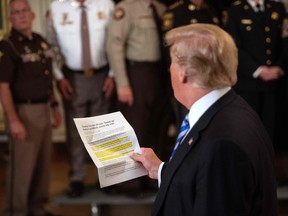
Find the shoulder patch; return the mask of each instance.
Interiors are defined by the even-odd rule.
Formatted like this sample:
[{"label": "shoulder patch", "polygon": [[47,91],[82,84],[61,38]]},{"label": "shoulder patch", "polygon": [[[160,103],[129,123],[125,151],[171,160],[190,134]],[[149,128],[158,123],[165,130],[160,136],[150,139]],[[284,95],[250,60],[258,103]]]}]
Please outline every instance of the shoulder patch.
[{"label": "shoulder patch", "polygon": [[121,7],[117,7],[114,11],[114,12],[113,16],[114,20],[118,20],[122,19],[125,15],[125,10]]},{"label": "shoulder patch", "polygon": [[179,0],[181,1],[178,1],[169,6],[168,9],[171,10],[183,4],[184,3],[183,0]]},{"label": "shoulder patch", "polygon": [[173,28],[174,22],[174,17],[173,13],[169,12],[165,13],[163,16],[163,20],[162,29],[163,31],[167,31]]},{"label": "shoulder patch", "polygon": [[234,6],[242,4],[241,3],[241,1],[239,0],[236,1],[231,4]]}]

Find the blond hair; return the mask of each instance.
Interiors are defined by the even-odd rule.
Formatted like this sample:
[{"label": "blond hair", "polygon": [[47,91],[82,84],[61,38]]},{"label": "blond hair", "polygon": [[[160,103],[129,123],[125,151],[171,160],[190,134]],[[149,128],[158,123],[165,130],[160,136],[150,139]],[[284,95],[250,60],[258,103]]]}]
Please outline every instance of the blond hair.
[{"label": "blond hair", "polygon": [[216,25],[206,24],[192,24],[186,26],[175,28],[168,32],[165,36],[166,43],[170,48],[170,52],[173,53],[176,58],[176,62],[184,71],[189,80],[198,87],[205,88],[220,88],[228,86],[232,86],[236,83],[237,79],[238,53],[237,48],[231,36],[226,32]]}]

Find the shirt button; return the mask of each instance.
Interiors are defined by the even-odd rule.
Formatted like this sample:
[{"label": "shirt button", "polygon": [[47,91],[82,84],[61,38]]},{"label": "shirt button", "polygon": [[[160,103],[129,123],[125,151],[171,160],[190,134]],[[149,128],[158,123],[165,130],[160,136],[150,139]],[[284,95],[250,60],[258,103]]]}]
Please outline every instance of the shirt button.
[{"label": "shirt button", "polygon": [[51,74],[50,73],[49,70],[45,70],[44,74],[47,75]]},{"label": "shirt button", "polygon": [[265,29],[266,32],[270,32],[270,27],[266,26]]},{"label": "shirt button", "polygon": [[269,49],[267,49],[266,52],[267,55],[271,55],[271,50]]},{"label": "shirt button", "polygon": [[271,63],[271,60],[267,60],[266,63],[267,65],[271,65],[272,61]]},{"label": "shirt button", "polygon": [[268,36],[266,39],[266,43],[271,43],[271,40]]}]

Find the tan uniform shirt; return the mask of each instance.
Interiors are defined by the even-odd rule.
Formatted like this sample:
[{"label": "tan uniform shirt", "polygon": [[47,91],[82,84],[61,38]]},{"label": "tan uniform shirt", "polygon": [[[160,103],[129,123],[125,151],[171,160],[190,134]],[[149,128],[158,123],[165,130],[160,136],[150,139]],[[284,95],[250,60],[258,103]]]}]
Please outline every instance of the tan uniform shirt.
[{"label": "tan uniform shirt", "polygon": [[[129,86],[129,81],[127,75],[125,63],[126,58],[127,60],[154,62],[160,60],[160,50],[158,32],[153,17],[152,10],[149,6],[149,0],[124,0],[117,5],[114,14],[113,18],[108,27],[108,38],[107,49],[109,62],[112,69],[114,71],[117,87],[124,87]],[[156,0],[152,2],[155,5],[157,12],[160,17],[162,16],[166,8],[163,4],[158,2]]]}]

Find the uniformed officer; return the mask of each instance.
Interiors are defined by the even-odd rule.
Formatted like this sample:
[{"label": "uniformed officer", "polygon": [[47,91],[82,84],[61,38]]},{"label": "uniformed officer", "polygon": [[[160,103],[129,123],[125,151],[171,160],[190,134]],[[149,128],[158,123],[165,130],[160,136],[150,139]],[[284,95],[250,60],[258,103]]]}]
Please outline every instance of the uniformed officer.
[{"label": "uniformed officer", "polygon": [[53,115],[55,122],[55,126],[59,126],[61,120],[61,116],[57,108],[57,103],[54,97],[52,86],[52,51],[45,39],[38,34],[32,32],[32,22],[34,18],[34,14],[31,9],[27,0],[11,0],[9,4],[9,19],[12,25],[12,31],[0,43],[0,97],[6,120],[9,137],[11,138],[11,157],[10,159],[8,196],[7,197],[8,204],[6,214],[10,216],[32,216],[53,215],[45,211],[44,207],[48,199],[49,185],[50,163],[52,150],[51,135],[52,126],[50,112],[50,104],[52,107]]},{"label": "uniformed officer", "polygon": [[[211,24],[220,25],[217,11],[210,5],[203,0],[179,0],[170,6],[163,16],[162,29],[164,33],[176,27],[182,26],[195,23],[207,23]],[[187,114],[188,110],[182,105],[172,96],[172,105],[173,105],[176,124],[179,127],[185,115]],[[168,49],[164,49],[165,63],[167,69],[170,65],[170,58]],[[170,90],[172,93],[171,85],[169,83]]]},{"label": "uniformed officer", "polygon": [[238,0],[228,9],[225,26],[226,30],[233,36],[239,50],[238,81],[234,89],[256,110],[262,120],[272,139],[274,139],[275,131],[275,123],[276,105],[277,87],[280,83],[284,73],[281,62],[283,55],[283,44],[282,31],[283,21],[286,15],[283,3],[267,0],[242,0]]},{"label": "uniformed officer", "polygon": [[207,23],[212,24],[219,25],[219,19],[216,11],[213,7],[202,0],[180,0],[171,5],[168,9],[163,16],[163,31],[167,32],[173,28],[185,25],[196,23]]},{"label": "uniformed officer", "polygon": [[115,74],[115,78],[119,103],[119,109],[134,129],[141,146],[149,146],[155,148],[161,148],[157,142],[154,134],[157,134],[157,124],[153,123],[156,120],[162,121],[159,113],[155,116],[156,110],[159,109],[160,103],[163,99],[163,86],[165,82],[162,75],[160,65],[161,56],[160,45],[161,22],[159,19],[164,12],[166,8],[163,4],[157,1],[141,0],[122,0],[116,7],[113,18],[109,25],[108,34],[107,50],[110,65]]},{"label": "uniformed officer", "polygon": [[[86,164],[85,164],[87,153],[78,134],[72,118],[81,117],[93,116],[107,113],[110,108],[112,94],[114,86],[114,81],[112,77],[108,75],[109,69],[105,46],[107,26],[114,8],[114,3],[110,0],[104,0],[100,1],[92,0],[72,0],[70,1],[56,1],[52,2],[49,13],[49,19],[47,39],[53,44],[56,50],[58,49],[63,56],[65,64],[61,67],[55,67],[56,75],[62,95],[64,99],[64,105],[66,116],[67,142],[69,146],[70,164],[71,164],[70,175],[70,189],[67,194],[71,197],[76,197],[81,196],[84,188],[83,181],[86,174]],[[84,38],[83,34],[83,30],[88,30],[88,38]],[[83,23],[83,13],[85,13],[86,23]],[[89,57],[89,61],[83,60],[83,56]],[[85,53],[84,47],[88,47]],[[59,60],[60,55],[56,54]]]}]

